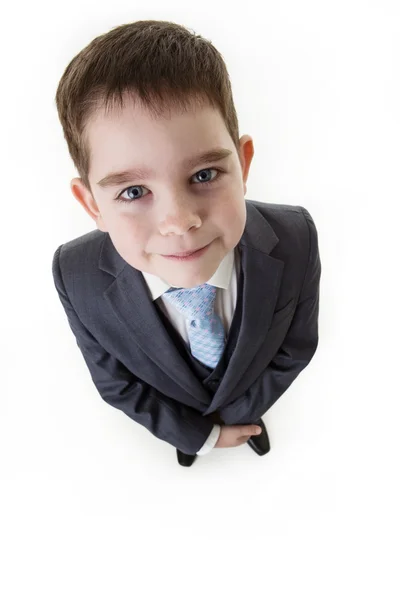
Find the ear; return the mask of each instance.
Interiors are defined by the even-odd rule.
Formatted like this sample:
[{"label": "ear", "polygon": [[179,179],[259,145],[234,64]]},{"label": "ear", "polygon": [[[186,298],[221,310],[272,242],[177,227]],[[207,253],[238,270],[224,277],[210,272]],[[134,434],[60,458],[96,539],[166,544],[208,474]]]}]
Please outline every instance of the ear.
[{"label": "ear", "polygon": [[86,187],[83,183],[81,178],[73,178],[70,183],[71,190],[74,196],[82,206],[89,216],[95,221],[97,228],[101,231],[106,232],[108,231],[105,225],[99,209],[96,202],[93,197],[90,191]]},{"label": "ear", "polygon": [[239,155],[242,171],[244,194],[248,193],[247,192],[247,186],[246,184],[249,173],[250,166],[252,159],[254,155],[254,147],[252,138],[248,135],[244,135],[239,139],[240,145],[240,150]]}]

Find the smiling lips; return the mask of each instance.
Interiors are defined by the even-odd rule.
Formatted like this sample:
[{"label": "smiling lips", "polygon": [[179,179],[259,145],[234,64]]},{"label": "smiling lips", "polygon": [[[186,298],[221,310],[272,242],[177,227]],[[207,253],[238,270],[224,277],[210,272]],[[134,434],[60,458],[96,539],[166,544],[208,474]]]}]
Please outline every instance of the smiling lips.
[{"label": "smiling lips", "polygon": [[205,248],[205,246],[191,251],[187,251],[173,254],[174,255],[165,255],[163,256],[168,256],[185,257],[190,255],[204,248]]},{"label": "smiling lips", "polygon": [[189,251],[184,252],[176,255],[163,255],[163,257],[169,260],[182,261],[193,261],[202,256],[206,253],[208,248],[211,246],[212,242],[209,243],[209,244],[197,250]]}]

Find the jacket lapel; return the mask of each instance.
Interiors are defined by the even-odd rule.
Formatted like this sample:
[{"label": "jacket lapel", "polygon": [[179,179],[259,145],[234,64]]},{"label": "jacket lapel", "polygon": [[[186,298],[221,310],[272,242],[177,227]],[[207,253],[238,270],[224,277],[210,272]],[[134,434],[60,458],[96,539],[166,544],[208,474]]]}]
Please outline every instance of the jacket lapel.
[{"label": "jacket lapel", "polygon": [[[99,261],[99,268],[114,276],[115,280],[103,293],[104,300],[116,315],[120,322],[120,335],[130,337],[152,361],[158,365],[165,373],[196,399],[199,404],[207,407],[205,414],[213,412],[231,398],[236,386],[243,377],[263,341],[271,323],[279,292],[283,272],[284,262],[269,255],[279,240],[271,226],[250,201],[246,200],[247,215],[245,229],[239,243],[243,273],[243,301],[242,320],[236,347],[232,355],[227,369],[210,406],[209,395],[187,365],[172,342],[160,319],[149,295],[146,283],[141,273],[129,265],[116,251],[108,234],[105,237]],[[140,363],[135,370],[135,374],[140,378]]]}]

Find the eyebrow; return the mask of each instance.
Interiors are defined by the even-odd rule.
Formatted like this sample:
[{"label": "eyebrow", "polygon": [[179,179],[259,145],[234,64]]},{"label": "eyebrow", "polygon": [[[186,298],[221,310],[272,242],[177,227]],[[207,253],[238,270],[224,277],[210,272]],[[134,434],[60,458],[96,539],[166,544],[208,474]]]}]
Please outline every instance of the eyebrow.
[{"label": "eyebrow", "polygon": [[[154,170],[141,166],[139,167],[119,172],[113,172],[108,174],[96,184],[103,188],[107,188],[117,186],[136,179],[144,179],[153,175],[154,175]],[[201,163],[210,163],[219,161],[231,155],[233,151],[223,148],[215,148],[211,150],[190,158],[183,161],[183,167],[188,169],[192,168]]]}]

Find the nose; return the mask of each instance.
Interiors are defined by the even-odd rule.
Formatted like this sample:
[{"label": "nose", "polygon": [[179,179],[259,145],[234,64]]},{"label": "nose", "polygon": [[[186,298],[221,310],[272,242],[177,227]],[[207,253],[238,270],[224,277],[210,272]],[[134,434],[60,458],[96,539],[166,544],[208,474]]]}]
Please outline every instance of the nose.
[{"label": "nose", "polygon": [[181,235],[193,228],[198,228],[201,224],[201,219],[198,213],[197,206],[193,203],[180,199],[176,199],[174,200],[166,201],[163,214],[159,226],[160,232],[164,235],[172,234]]}]

